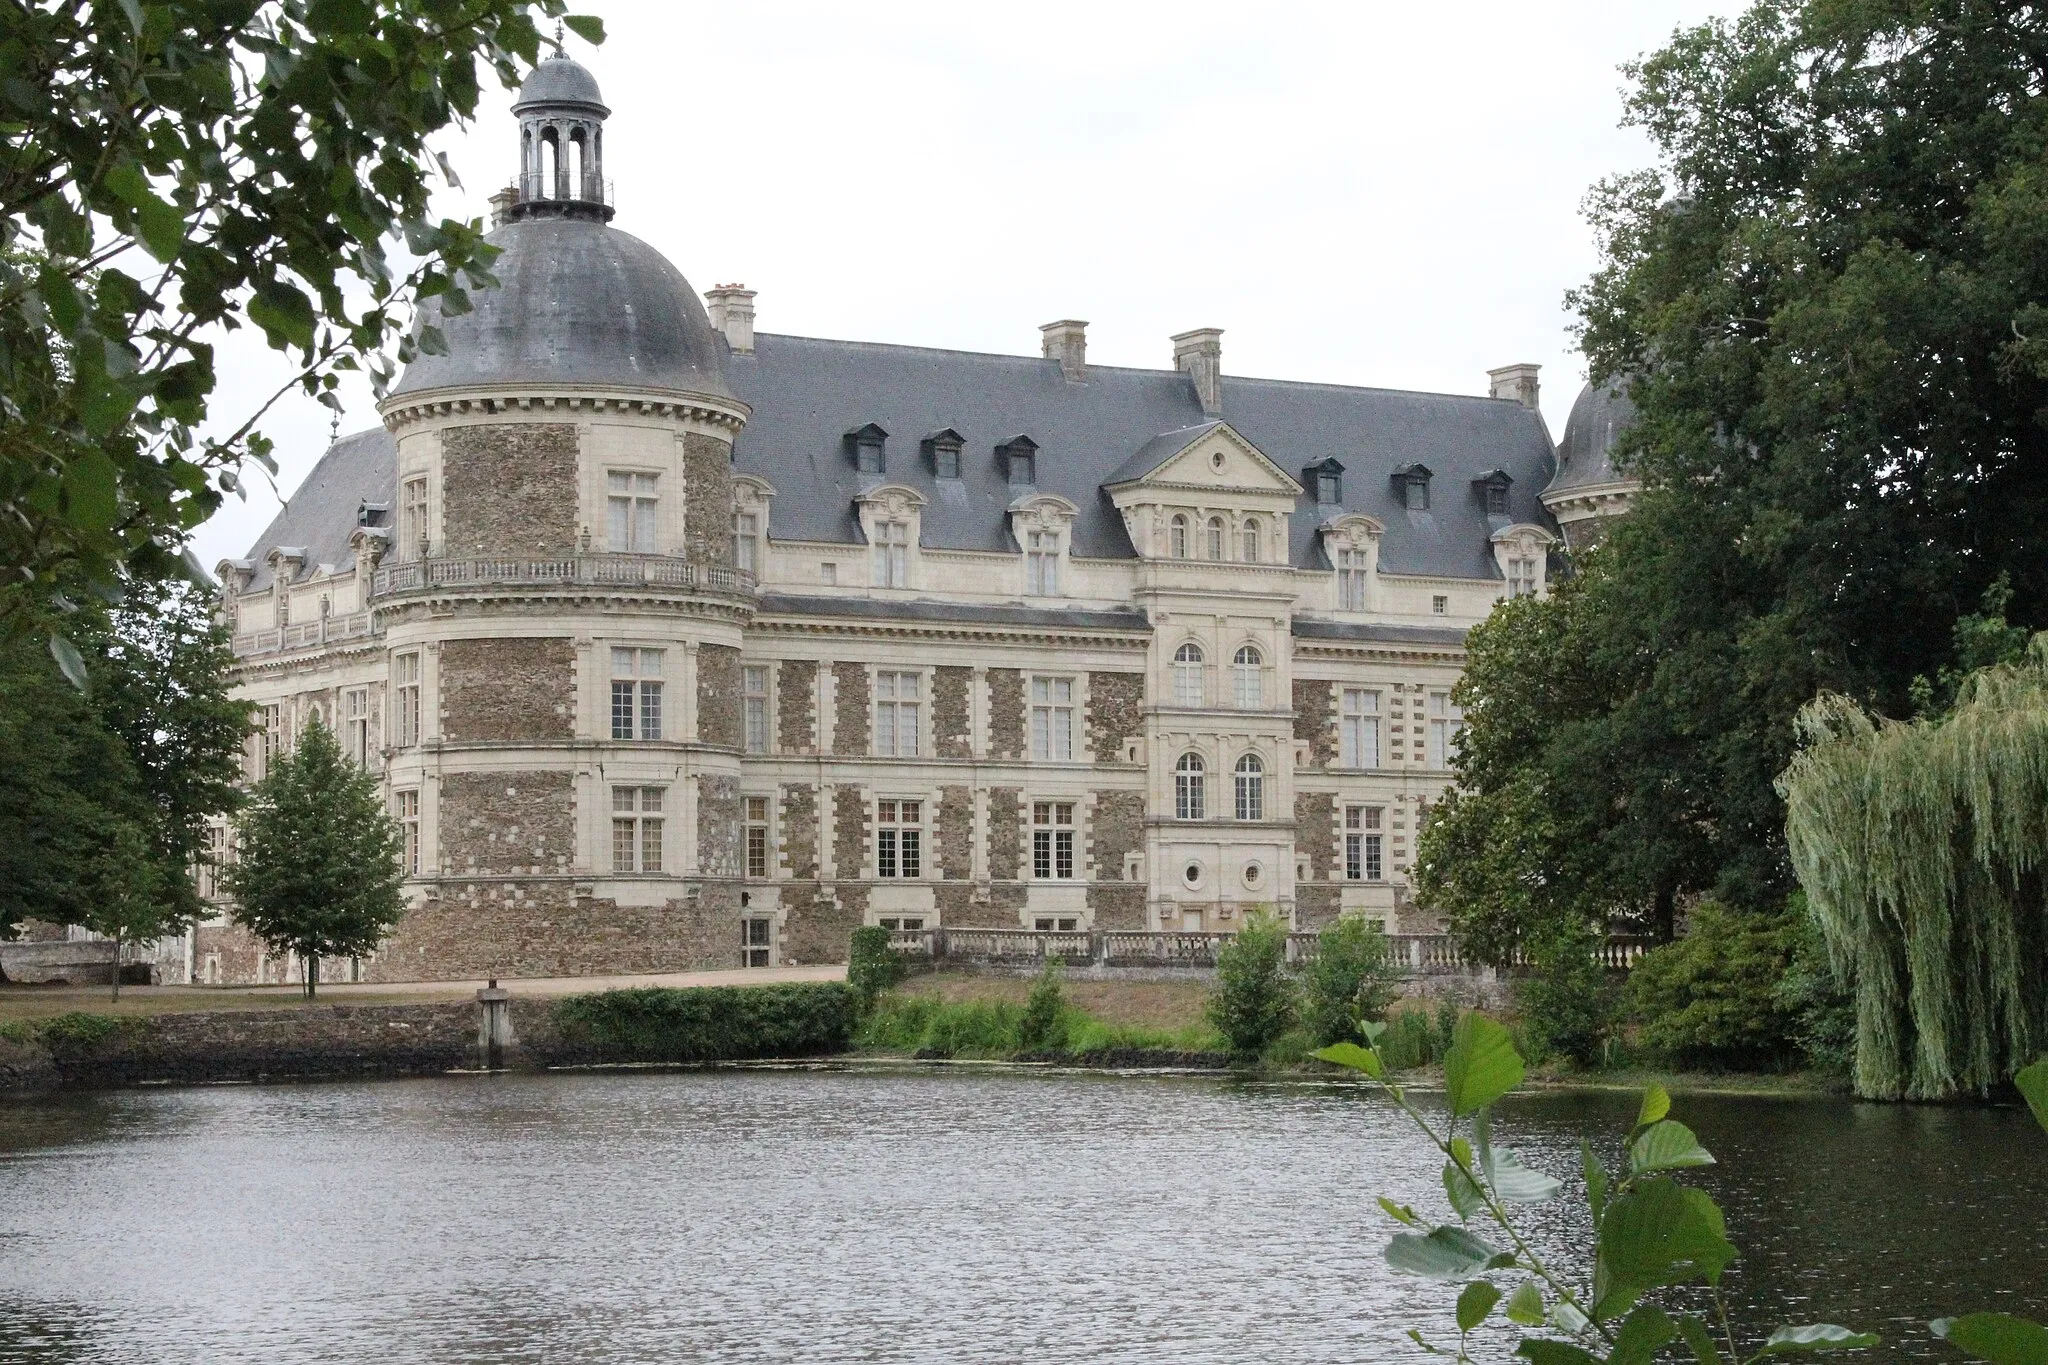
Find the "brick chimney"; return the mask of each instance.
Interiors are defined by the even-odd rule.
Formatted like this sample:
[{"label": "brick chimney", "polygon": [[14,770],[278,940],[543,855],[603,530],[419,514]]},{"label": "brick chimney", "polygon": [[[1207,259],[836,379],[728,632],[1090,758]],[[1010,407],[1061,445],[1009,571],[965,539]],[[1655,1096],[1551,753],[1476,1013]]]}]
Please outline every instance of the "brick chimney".
[{"label": "brick chimney", "polygon": [[1221,414],[1220,340],[1222,328],[1201,328],[1173,336],[1175,368],[1189,374],[1205,415],[1216,416]]},{"label": "brick chimney", "polygon": [[706,292],[707,307],[712,326],[723,333],[732,352],[736,354],[751,354],[754,350],[755,291],[749,290],[741,283],[720,285]]},{"label": "brick chimney", "polygon": [[1064,377],[1069,383],[1082,383],[1086,381],[1085,349],[1087,323],[1083,320],[1065,319],[1041,325],[1043,358],[1058,360]]},{"label": "brick chimney", "polygon": [[490,196],[488,201],[490,208],[490,222],[493,229],[503,226],[511,220],[513,206],[518,202],[519,192],[515,186],[507,186]]},{"label": "brick chimney", "polygon": [[1538,373],[1541,365],[1530,363],[1520,363],[1489,370],[1490,397],[1515,401],[1527,408],[1535,409],[1539,408],[1539,390]]}]

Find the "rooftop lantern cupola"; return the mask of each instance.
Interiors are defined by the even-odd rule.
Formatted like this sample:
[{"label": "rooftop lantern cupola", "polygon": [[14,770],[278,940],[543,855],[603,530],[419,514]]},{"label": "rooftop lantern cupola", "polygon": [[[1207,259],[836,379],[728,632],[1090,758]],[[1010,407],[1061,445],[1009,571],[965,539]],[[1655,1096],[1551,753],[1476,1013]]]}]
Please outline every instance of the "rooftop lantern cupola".
[{"label": "rooftop lantern cupola", "polygon": [[603,175],[603,124],[609,113],[593,75],[558,47],[553,55],[538,63],[519,90],[512,108],[520,123],[521,162],[516,197],[508,215],[514,220],[550,217],[590,218],[608,222],[614,215],[610,182]]}]

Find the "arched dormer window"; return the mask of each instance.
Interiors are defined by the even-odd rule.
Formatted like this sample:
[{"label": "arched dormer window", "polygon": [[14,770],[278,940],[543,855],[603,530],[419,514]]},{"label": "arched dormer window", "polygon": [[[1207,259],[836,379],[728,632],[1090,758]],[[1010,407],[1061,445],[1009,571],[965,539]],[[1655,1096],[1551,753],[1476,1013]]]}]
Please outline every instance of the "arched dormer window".
[{"label": "arched dormer window", "polygon": [[1214,516],[1209,519],[1206,529],[1206,551],[1208,559],[1219,562],[1225,559],[1226,542],[1226,533],[1224,521],[1220,516]]},{"label": "arched dormer window", "polygon": [[1247,563],[1261,563],[1261,530],[1257,518],[1249,518],[1244,522],[1241,533],[1242,545],[1242,560]]},{"label": "arched dormer window", "polygon": [[1234,688],[1236,707],[1241,710],[1261,710],[1264,704],[1263,661],[1261,652],[1256,646],[1246,645],[1237,650],[1233,660]]},{"label": "arched dormer window", "polygon": [[1235,817],[1241,821],[1257,821],[1263,819],[1263,763],[1257,755],[1248,753],[1241,758],[1236,766],[1234,777]]},{"label": "arched dormer window", "polygon": [[1198,707],[1205,704],[1204,654],[1199,645],[1189,642],[1178,647],[1173,659],[1173,688],[1175,703],[1181,706]]},{"label": "arched dormer window", "polygon": [[1175,817],[1182,820],[1199,820],[1205,817],[1204,783],[1206,767],[1200,755],[1191,752],[1181,756],[1175,767]]},{"label": "arched dormer window", "polygon": [[1169,525],[1169,556],[1176,559],[1185,559],[1189,557],[1189,520],[1185,515],[1175,514]]}]

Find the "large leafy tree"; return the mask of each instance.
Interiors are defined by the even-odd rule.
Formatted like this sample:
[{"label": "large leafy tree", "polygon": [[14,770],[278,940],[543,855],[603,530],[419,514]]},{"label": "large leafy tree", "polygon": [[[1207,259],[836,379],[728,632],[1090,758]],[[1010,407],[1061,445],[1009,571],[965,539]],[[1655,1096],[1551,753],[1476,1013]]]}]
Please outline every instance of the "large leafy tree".
[{"label": "large leafy tree", "polygon": [[[1605,262],[1574,299],[1594,376],[1627,383],[1639,413],[1617,454],[1647,485],[1634,510],[1553,602],[1505,612],[1475,635],[1466,793],[1445,804],[1424,848],[1425,872],[1477,908],[1485,885],[1442,862],[1454,850],[1479,862],[1530,916],[1645,911],[1664,924],[1686,894],[1710,891],[1736,907],[1774,904],[1792,884],[1774,778],[1794,754],[1793,715],[1820,690],[1834,691],[1896,716],[1927,705],[1925,684],[1951,662],[1955,623],[2003,581],[2014,626],[2039,627],[2048,608],[2048,151],[2048,10],[1979,0],[1760,0],[1739,19],[1690,28],[1631,69],[1627,119],[1651,135],[1658,166],[1601,183],[1588,201]],[[1490,654],[1531,670],[1529,681],[1486,666]]]},{"label": "large leafy tree", "polygon": [[297,952],[305,968],[305,994],[315,995],[321,959],[369,954],[377,948],[403,915],[400,827],[384,807],[378,778],[346,759],[331,732],[316,717],[257,787],[238,827],[237,858],[226,870],[226,886],[235,901],[233,918],[276,950]]},{"label": "large leafy tree", "polygon": [[[430,218],[430,136],[475,111],[481,67],[510,84],[536,59],[544,40],[535,18],[563,15],[566,0],[141,0],[88,4],[0,0],[0,287],[0,628],[19,630],[67,584],[109,582],[123,566],[146,578],[166,575],[182,536],[215,509],[247,456],[270,463],[255,413],[212,412],[216,332],[251,322],[297,366],[293,384],[332,403],[337,370],[368,364],[379,383],[391,372],[380,352],[414,299],[439,296],[445,311],[466,308],[465,289],[490,283],[481,224]],[[595,19],[567,18],[580,35],[602,39]],[[416,264],[394,263],[389,249],[402,239]],[[82,671],[74,650],[58,644],[67,672]],[[417,344],[433,350],[440,339],[427,328]]]}]

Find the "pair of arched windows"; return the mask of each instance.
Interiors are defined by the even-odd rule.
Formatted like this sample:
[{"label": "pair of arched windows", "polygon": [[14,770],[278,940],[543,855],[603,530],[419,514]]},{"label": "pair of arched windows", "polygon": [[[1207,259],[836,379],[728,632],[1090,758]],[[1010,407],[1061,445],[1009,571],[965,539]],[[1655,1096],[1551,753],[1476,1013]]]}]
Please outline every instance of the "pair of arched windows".
[{"label": "pair of arched windows", "polygon": [[[1202,529],[1202,540],[1206,559],[1220,562],[1228,558],[1228,529],[1223,516],[1211,516]],[[1195,525],[1186,514],[1175,514],[1169,524],[1169,556],[1178,559],[1190,559]],[[1239,537],[1242,560],[1249,563],[1262,562],[1262,531],[1257,518],[1249,518],[1241,525]]]},{"label": "pair of arched windows", "polygon": [[[1198,707],[1208,704],[1204,652],[1198,644],[1187,642],[1178,647],[1174,655],[1172,680],[1174,705]],[[1233,694],[1236,707],[1241,710],[1262,709],[1265,703],[1263,652],[1256,646],[1247,644],[1236,650],[1233,659]]]},{"label": "pair of arched windows", "polygon": [[[1205,763],[1200,754],[1190,752],[1181,756],[1175,769],[1175,814],[1177,819],[1198,820],[1206,818]],[[1257,755],[1248,753],[1239,759],[1233,774],[1234,815],[1240,821],[1263,820],[1263,762]]]}]

